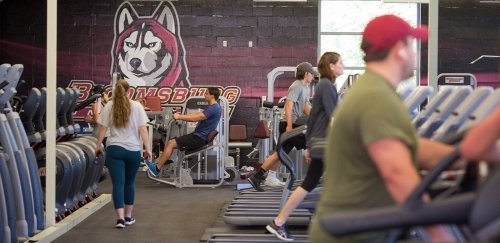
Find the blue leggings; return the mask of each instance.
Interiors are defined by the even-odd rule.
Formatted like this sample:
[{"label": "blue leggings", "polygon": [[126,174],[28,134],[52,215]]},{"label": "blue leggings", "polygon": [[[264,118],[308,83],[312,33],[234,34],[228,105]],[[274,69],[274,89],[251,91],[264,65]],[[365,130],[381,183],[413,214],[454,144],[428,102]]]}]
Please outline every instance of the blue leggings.
[{"label": "blue leggings", "polygon": [[140,151],[131,151],[119,146],[108,146],[106,149],[106,162],[111,178],[113,186],[112,196],[115,209],[124,208],[124,204],[129,205],[134,205],[135,189],[135,180],[138,169],[140,165],[140,161],[141,155]]}]

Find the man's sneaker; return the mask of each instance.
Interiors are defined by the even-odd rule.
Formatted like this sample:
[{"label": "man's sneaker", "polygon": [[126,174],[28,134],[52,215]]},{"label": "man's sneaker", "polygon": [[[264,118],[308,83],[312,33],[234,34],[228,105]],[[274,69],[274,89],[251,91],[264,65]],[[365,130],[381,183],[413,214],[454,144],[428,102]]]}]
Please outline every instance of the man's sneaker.
[{"label": "man's sneaker", "polygon": [[280,239],[286,241],[294,241],[294,240],[293,236],[289,233],[285,223],[283,226],[277,226],[274,221],[273,219],[271,222],[271,223],[266,226],[267,231],[273,234]]},{"label": "man's sneaker", "polygon": [[266,191],[261,187],[260,183],[261,185],[261,180],[260,180],[254,177],[256,176],[254,175],[252,176],[247,179],[250,184],[251,184],[254,189],[260,192]]},{"label": "man's sneaker", "polygon": [[265,179],[264,185],[271,187],[278,187],[283,186],[286,184],[275,177],[269,176]]},{"label": "man's sneaker", "polygon": [[156,166],[157,164],[152,162],[148,160],[145,161],[145,162],[148,168],[149,172],[150,173],[154,176],[157,177],[159,173],[159,171]]},{"label": "man's sneaker", "polygon": [[135,218],[131,217],[125,217],[125,225],[129,226],[134,224],[135,222]]},{"label": "man's sneaker", "polygon": [[122,219],[118,219],[116,224],[115,227],[118,228],[125,228],[126,226],[126,224],[124,220]]}]

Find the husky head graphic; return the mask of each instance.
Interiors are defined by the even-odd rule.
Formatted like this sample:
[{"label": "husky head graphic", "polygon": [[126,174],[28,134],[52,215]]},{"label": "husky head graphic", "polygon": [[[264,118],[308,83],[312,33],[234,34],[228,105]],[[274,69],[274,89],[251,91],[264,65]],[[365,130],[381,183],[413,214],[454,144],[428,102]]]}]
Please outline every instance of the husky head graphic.
[{"label": "husky head graphic", "polygon": [[116,72],[121,73],[131,86],[170,86],[174,87],[185,86],[190,86],[185,60],[185,52],[182,40],[180,36],[179,29],[178,17],[175,9],[171,3],[166,1],[161,1],[152,16],[138,16],[135,10],[130,3],[126,1],[120,5],[115,16],[115,34],[112,52],[112,64],[111,73]]}]

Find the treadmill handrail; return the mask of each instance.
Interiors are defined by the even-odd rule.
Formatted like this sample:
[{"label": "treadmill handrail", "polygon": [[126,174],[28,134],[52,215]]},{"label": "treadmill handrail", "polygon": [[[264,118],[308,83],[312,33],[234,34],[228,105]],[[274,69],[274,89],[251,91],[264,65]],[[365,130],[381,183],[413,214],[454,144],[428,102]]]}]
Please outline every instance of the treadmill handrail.
[{"label": "treadmill handrail", "polygon": [[277,146],[277,151],[278,157],[283,165],[288,169],[290,173],[290,178],[289,176],[290,183],[286,183],[288,184],[288,189],[291,190],[296,177],[294,168],[294,164],[293,161],[283,149],[283,144],[289,140],[293,138],[302,134],[306,135],[305,134],[307,127],[307,125],[304,125],[297,127],[288,132],[283,133],[280,137]]},{"label": "treadmill handrail", "polygon": [[453,151],[445,157],[423,178],[421,182],[410,195],[407,199],[404,205],[409,208],[416,208],[421,207],[424,203],[422,199],[423,195],[431,185],[441,174],[445,170],[450,167],[450,165],[460,158],[460,154],[458,148],[459,147],[455,147]]},{"label": "treadmill handrail", "polygon": [[362,232],[373,231],[397,228],[404,228],[418,225],[422,226],[440,224],[468,224],[469,214],[473,206],[476,195],[475,193],[466,193],[468,194],[459,195],[446,200],[437,201],[433,201],[420,208],[413,210],[403,206],[392,206],[367,210],[344,212],[337,212],[320,218],[320,224],[330,233],[335,236],[339,237]]},{"label": "treadmill handrail", "polygon": [[442,139],[438,140],[439,141],[446,144],[453,145],[458,143],[462,140],[465,135],[469,130],[470,129],[464,129],[462,131],[444,136]]}]

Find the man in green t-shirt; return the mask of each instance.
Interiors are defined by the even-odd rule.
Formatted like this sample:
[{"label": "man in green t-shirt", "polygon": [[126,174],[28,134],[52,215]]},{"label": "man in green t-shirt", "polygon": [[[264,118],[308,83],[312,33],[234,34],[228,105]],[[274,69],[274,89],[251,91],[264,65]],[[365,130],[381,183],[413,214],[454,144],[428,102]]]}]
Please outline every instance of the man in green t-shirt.
[{"label": "man in green t-shirt", "polygon": [[[427,27],[414,28],[396,15],[384,15],[371,20],[364,30],[361,48],[365,52],[366,71],[354,84],[334,115],[335,119],[328,135],[328,146],[325,161],[324,189],[319,203],[316,215],[309,230],[310,242],[389,242],[397,236],[398,232],[393,231],[373,232],[338,238],[329,235],[319,224],[317,218],[330,213],[373,208],[403,203],[420,181],[417,168],[430,168],[453,149],[449,146],[418,138],[410,120],[407,110],[395,90],[400,82],[413,76],[416,56],[413,46],[415,39],[426,41],[428,34]],[[431,238],[442,242],[450,239],[445,228],[436,226],[426,228]]]}]

